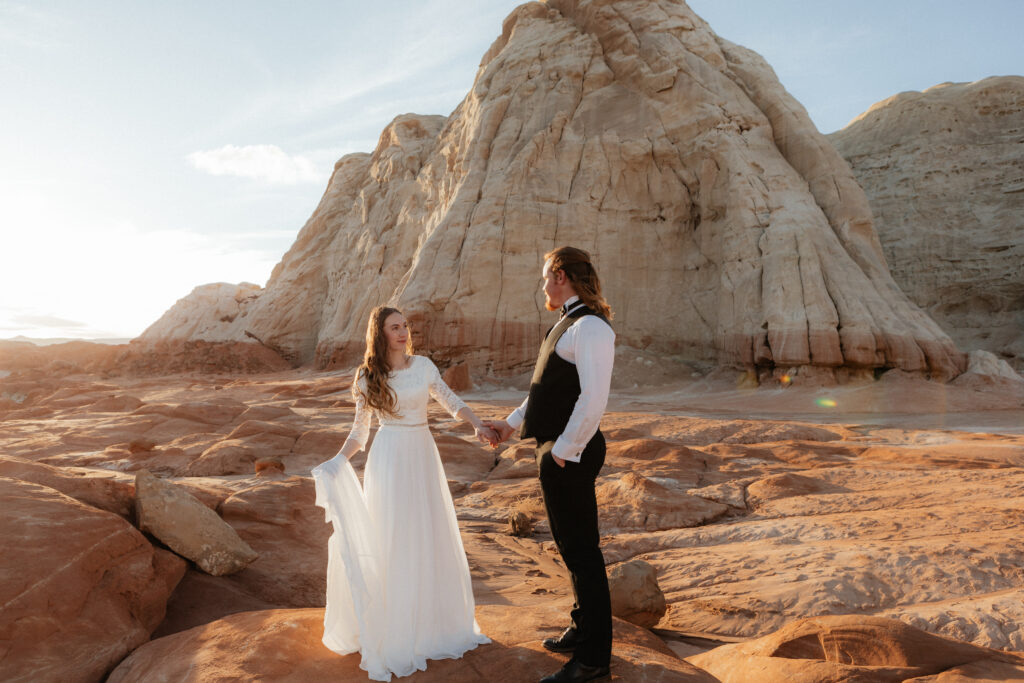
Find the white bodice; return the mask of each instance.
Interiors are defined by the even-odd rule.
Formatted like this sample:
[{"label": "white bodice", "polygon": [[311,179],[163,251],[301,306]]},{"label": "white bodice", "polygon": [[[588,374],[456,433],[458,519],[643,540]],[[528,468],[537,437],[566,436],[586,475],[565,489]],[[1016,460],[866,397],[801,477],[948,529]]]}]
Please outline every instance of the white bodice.
[{"label": "white bodice", "polygon": [[[430,397],[434,397],[448,413],[455,417],[466,405],[443,381],[437,368],[430,359],[422,356],[411,356],[409,367],[391,372],[388,382],[397,399],[397,417],[377,414],[379,426],[418,426],[427,424],[427,407]],[[360,449],[364,448],[369,436],[372,415],[376,412],[366,404],[362,394],[357,394],[355,414],[352,429],[346,441],[346,445],[353,440],[358,442]],[[365,391],[365,379],[359,378],[359,388]]]}]

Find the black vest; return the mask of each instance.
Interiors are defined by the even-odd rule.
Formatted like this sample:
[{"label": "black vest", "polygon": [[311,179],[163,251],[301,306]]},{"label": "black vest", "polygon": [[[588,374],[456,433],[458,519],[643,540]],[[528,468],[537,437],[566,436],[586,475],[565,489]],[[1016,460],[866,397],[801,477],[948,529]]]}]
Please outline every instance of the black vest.
[{"label": "black vest", "polygon": [[549,330],[540,350],[531,383],[526,411],[521,433],[521,438],[536,438],[538,442],[556,439],[564,431],[581,392],[578,372],[576,366],[557,355],[555,347],[559,339],[578,318],[587,315],[594,315],[608,323],[606,318],[583,304],[573,310]]}]

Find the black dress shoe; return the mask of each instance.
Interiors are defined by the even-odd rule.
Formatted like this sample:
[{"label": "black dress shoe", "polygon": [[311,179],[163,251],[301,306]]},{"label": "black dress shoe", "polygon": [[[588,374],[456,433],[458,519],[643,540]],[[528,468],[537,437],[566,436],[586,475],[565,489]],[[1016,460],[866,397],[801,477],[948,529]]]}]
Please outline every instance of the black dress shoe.
[{"label": "black dress shoe", "polygon": [[574,628],[570,626],[559,636],[545,639],[542,644],[549,651],[560,653],[569,653],[574,652],[576,647],[580,644],[581,640],[580,633]]},{"label": "black dress shoe", "polygon": [[558,671],[542,679],[540,683],[582,683],[588,681],[594,681],[603,679],[609,676],[610,672],[609,666],[588,666],[574,659],[570,661]]}]

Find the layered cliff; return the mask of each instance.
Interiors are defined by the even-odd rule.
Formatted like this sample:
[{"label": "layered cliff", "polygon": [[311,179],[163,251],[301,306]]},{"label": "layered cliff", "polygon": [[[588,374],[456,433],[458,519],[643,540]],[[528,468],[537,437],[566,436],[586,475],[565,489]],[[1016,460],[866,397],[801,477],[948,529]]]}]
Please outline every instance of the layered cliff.
[{"label": "layered cliff", "polygon": [[942,84],[921,92],[903,92],[879,103],[829,138],[848,162],[869,197],[882,247],[896,281],[912,300],[926,310],[962,348],[989,350],[1024,370],[1024,128],[1024,76],[991,77],[974,83]]},{"label": "layered cliff", "polygon": [[[238,313],[192,334],[211,340],[257,340],[296,363],[350,364],[359,356],[367,314],[376,303],[393,302],[408,312],[419,343],[438,359],[459,358],[500,373],[529,366],[549,321],[538,287],[543,252],[566,243],[586,248],[595,256],[621,343],[728,365],[897,367],[947,378],[963,370],[964,358],[942,330],[903,294],[889,273],[867,199],[848,166],[758,55],[719,37],[681,1],[552,0],[520,6],[505,20],[501,35],[484,55],[472,89],[450,117],[400,115],[385,129],[373,154],[347,155],[337,163],[324,197],[263,290],[250,299],[230,294]],[[187,320],[185,299],[143,335],[142,341],[165,338]]]}]

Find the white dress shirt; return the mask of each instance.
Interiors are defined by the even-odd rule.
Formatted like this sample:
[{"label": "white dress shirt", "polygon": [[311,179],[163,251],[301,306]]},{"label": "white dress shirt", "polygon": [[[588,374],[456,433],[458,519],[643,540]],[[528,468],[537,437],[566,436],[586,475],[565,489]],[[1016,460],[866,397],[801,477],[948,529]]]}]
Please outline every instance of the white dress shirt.
[{"label": "white dress shirt", "polygon": [[[579,376],[581,391],[564,431],[557,439],[552,449],[552,455],[562,459],[578,463],[586,445],[598,430],[601,418],[607,406],[614,358],[614,347],[615,333],[608,324],[596,316],[586,315],[577,319],[565,332],[556,343],[555,352],[559,357],[575,365]],[[515,429],[519,429],[524,419],[529,396],[507,417],[506,422]],[[578,295],[566,300],[565,307],[568,313],[580,305]]]}]

